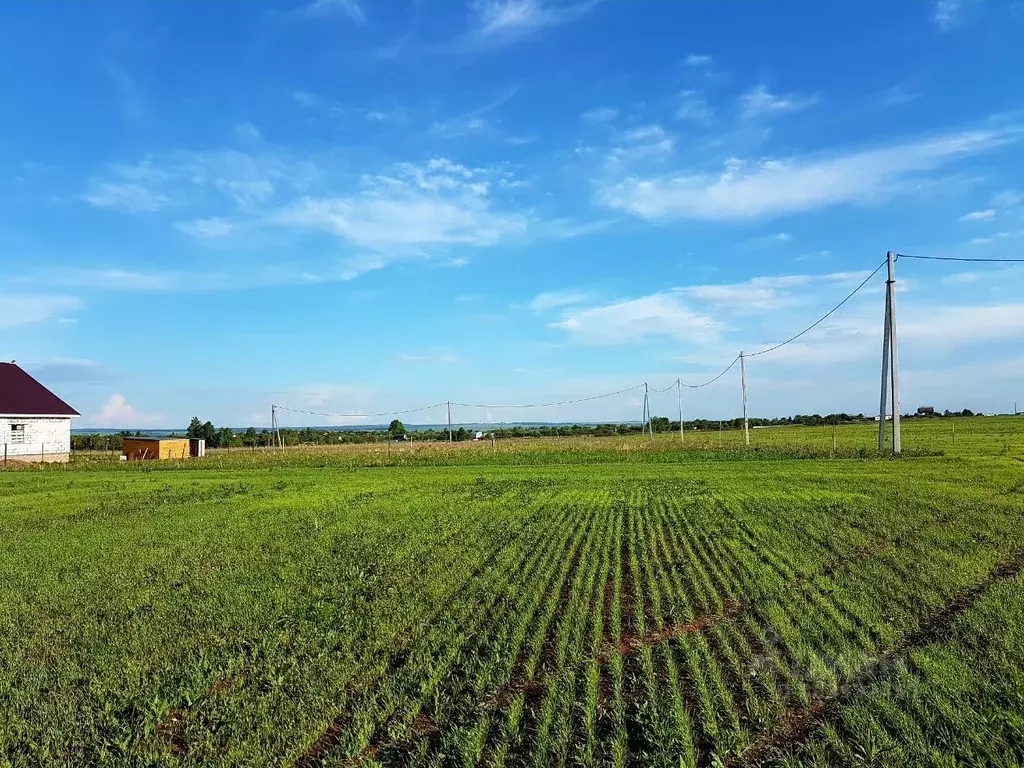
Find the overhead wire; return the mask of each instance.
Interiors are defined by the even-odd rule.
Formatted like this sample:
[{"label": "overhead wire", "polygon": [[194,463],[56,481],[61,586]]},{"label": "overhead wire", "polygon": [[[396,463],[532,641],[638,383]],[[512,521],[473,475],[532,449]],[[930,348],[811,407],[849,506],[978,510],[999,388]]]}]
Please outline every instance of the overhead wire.
[{"label": "overhead wire", "polygon": [[1024,258],[989,258],[955,257],[925,256],[917,255],[897,254],[897,258],[903,258],[920,260],[939,261],[962,262],[989,263],[1024,263]]},{"label": "overhead wire", "polygon": [[444,407],[449,403],[445,402],[435,404],[416,408],[394,411],[390,411],[375,413],[345,413],[323,412],[314,411],[299,409],[274,403],[273,408],[301,414],[334,417],[361,418],[400,415],[425,411],[440,407]]},{"label": "overhead wire", "polygon": [[682,386],[692,389],[697,389],[705,387],[721,379],[728,371],[732,369],[739,360],[741,356],[737,355],[723,370],[714,377],[700,384],[683,384]]},{"label": "overhead wire", "polygon": [[763,355],[778,349],[789,344],[803,336],[841,308],[869,282],[881,268],[887,264],[887,260],[880,263],[856,288],[834,307],[810,325],[795,335],[784,341],[762,350],[756,352],[743,354],[743,357],[753,357]]},{"label": "overhead wire", "polygon": [[451,402],[453,406],[476,408],[532,408],[553,407],[591,401],[622,394],[642,388],[644,384],[640,384],[612,392],[581,398],[574,399],[549,403],[535,404],[474,404]]},{"label": "overhead wire", "polygon": [[[464,403],[452,401],[404,410],[375,413],[337,413],[312,411],[275,404],[276,408],[302,414],[335,417],[362,418],[416,413],[448,405],[466,408],[509,409],[522,409],[555,407],[593,401],[642,389],[646,385],[642,383],[611,392],[585,397],[545,403],[499,404]],[[718,381],[735,366],[741,357],[755,357],[773,352],[797,340],[818,326],[841,308],[866,286],[877,273],[888,263],[885,259],[865,277],[863,281],[831,309],[802,330],[784,341],[755,352],[738,355],[723,369],[713,377],[698,384],[688,384],[677,379],[664,389],[647,388],[650,393],[664,393],[677,386],[693,389],[700,389]],[[1024,259],[994,259],[922,256],[897,254],[897,258],[907,258],[924,260],[1001,263],[1021,263]]]}]

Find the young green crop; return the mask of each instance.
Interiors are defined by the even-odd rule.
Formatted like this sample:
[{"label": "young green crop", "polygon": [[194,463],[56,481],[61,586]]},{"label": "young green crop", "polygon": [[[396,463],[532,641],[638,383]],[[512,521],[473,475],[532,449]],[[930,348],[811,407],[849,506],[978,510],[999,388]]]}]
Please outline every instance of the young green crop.
[{"label": "young green crop", "polygon": [[938,447],[946,419],[908,424],[903,443],[918,453],[897,461],[872,456],[870,426],[839,428],[841,457],[825,458],[813,427],[753,431],[755,453],[726,433],[722,452],[688,435],[685,450],[668,437],[526,440],[511,445],[395,448],[392,458],[366,448],[221,453],[196,462],[115,464],[103,461],[0,473],[0,765],[457,765],[516,766],[756,764],[762,760],[895,765],[942,760],[990,764],[1019,762],[1024,705],[1020,515],[1024,510],[1021,420],[957,419],[957,446]]}]

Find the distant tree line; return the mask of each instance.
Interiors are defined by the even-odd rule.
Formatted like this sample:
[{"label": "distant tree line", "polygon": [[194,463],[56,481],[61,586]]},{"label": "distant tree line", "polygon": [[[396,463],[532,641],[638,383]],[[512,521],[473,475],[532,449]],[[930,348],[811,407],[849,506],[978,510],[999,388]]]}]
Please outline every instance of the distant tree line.
[{"label": "distant tree line", "polygon": [[[280,428],[281,441],[285,446],[375,443],[384,440],[449,441],[448,427],[409,430],[397,418],[384,430],[354,430],[314,428]],[[482,430],[487,438],[501,439],[543,437],[590,436],[599,437],[638,434],[644,431],[645,426],[638,423],[588,424],[520,426],[496,426]],[[238,433],[228,427],[217,428],[211,421],[203,422],[194,416],[185,433],[185,437],[205,439],[208,448],[245,448],[268,447],[276,444],[276,434],[270,430],[251,427]],[[826,415],[812,414],[770,419],[749,418],[751,427],[784,426],[821,426],[873,422],[874,418],[859,414],[836,413]],[[123,431],[116,434],[74,434],[71,439],[73,450],[121,450],[124,437],[143,436],[142,432]],[[683,421],[684,431],[712,431],[743,428],[743,419],[739,417],[725,420],[696,419]],[[679,421],[664,417],[651,417],[651,428],[656,433],[679,432]],[[473,439],[478,430],[459,426],[451,429],[451,441],[460,442]],[[930,418],[973,416],[972,410],[925,414]]]}]

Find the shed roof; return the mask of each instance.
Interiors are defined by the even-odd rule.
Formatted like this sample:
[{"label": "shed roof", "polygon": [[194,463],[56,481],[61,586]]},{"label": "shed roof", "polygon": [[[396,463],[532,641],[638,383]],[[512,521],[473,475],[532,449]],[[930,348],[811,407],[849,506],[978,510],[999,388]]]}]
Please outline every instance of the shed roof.
[{"label": "shed roof", "polygon": [[32,416],[81,416],[78,412],[58,397],[17,365],[12,363],[0,363],[0,414]]},{"label": "shed roof", "polygon": [[125,435],[122,440],[129,441],[139,441],[154,442],[173,441],[177,442],[191,440],[187,437],[155,436],[145,436]]}]

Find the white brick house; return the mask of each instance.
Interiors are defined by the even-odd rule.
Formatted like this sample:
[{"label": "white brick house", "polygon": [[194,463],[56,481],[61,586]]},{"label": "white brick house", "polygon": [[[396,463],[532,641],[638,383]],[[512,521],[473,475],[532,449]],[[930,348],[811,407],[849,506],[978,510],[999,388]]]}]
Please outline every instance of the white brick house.
[{"label": "white brick house", "polygon": [[0,456],[5,461],[68,461],[70,453],[71,420],[81,415],[15,364],[11,363],[0,363]]}]

